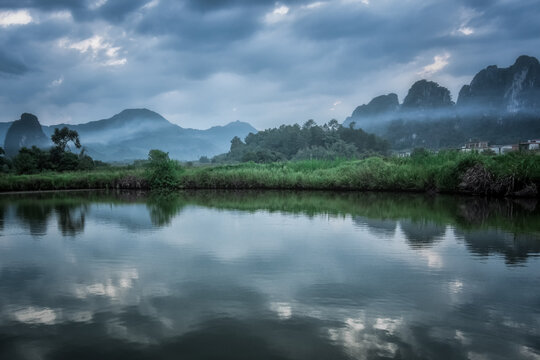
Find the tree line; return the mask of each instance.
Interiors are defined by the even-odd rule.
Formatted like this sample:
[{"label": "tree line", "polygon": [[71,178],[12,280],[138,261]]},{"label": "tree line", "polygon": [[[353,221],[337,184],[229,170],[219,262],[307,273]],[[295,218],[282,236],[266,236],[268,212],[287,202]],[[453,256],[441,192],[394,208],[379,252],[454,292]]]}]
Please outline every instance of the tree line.
[{"label": "tree line", "polygon": [[[22,147],[17,155],[11,159],[5,156],[4,149],[0,147],[0,172],[14,172],[18,174],[32,174],[47,171],[58,171],[91,170],[98,166],[106,165],[99,161],[95,161],[88,155],[82,146],[77,131],[64,127],[61,129],[56,128],[51,136],[54,146],[49,149],[42,149],[36,146],[29,147]],[[71,151],[70,144],[77,149],[82,149],[78,154]]]},{"label": "tree line", "polygon": [[[357,158],[377,154],[387,154],[389,147],[388,142],[373,134],[367,133],[361,129],[355,129],[352,122],[348,128],[343,126],[334,119],[322,125],[317,125],[314,120],[309,120],[301,126],[297,124],[291,125],[284,125],[255,133],[250,133],[243,142],[239,137],[234,137],[231,141],[230,152],[212,158],[212,162],[245,162],[252,161],[258,163],[265,163],[289,160],[324,159],[328,160],[340,158]],[[208,158],[202,157],[200,162],[208,162]]]}]

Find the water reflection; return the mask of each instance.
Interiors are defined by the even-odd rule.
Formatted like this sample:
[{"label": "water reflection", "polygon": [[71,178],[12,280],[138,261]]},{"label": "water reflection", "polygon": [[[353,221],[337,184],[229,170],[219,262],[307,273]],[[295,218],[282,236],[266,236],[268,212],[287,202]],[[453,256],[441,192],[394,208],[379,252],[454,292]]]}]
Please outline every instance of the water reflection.
[{"label": "water reflection", "polygon": [[458,231],[457,234],[463,237],[469,250],[474,253],[486,257],[493,254],[500,254],[504,256],[507,264],[515,264],[524,263],[530,254],[536,254],[540,253],[540,241],[538,235],[532,234],[514,234],[499,230],[495,229],[481,232],[469,231]]},{"label": "water reflection", "polygon": [[0,282],[0,359],[120,359],[190,358],[197,359],[370,359],[391,358],[414,359],[533,358],[540,353],[540,295],[537,289],[540,271],[538,223],[539,213],[535,202],[388,194],[248,192],[209,192],[156,196],[141,193],[109,192],[57,193],[1,196]]},{"label": "water reflection", "polygon": [[[74,236],[84,231],[86,217],[92,203],[116,207],[139,204],[146,209],[146,214],[138,207],[135,215],[124,210],[101,215],[109,220],[132,230],[150,229],[169,225],[188,206],[201,206],[225,210],[237,210],[252,213],[262,210],[272,213],[276,212],[305,215],[311,217],[322,215],[334,217],[351,216],[357,225],[367,227],[372,234],[385,237],[394,234],[398,225],[411,248],[428,248],[444,237],[447,226],[455,227],[457,236],[464,238],[470,251],[480,255],[505,254],[509,265],[525,261],[528,255],[540,253],[540,208],[536,199],[490,199],[475,197],[457,197],[396,194],[305,192],[258,191],[192,191],[170,194],[151,194],[143,192],[112,191],[108,192],[77,192],[4,195],[0,196],[0,231],[4,225],[4,218],[13,212],[16,218],[20,220],[32,235],[45,235],[51,218],[55,216],[63,236]],[[100,217],[100,210],[93,209],[94,216]]]},{"label": "water reflection", "polygon": [[442,240],[446,230],[446,227],[429,221],[414,221],[406,220],[399,223],[407,241],[412,248],[428,248],[434,245],[438,241]]},{"label": "water reflection", "polygon": [[31,235],[45,235],[47,231],[47,223],[53,209],[50,204],[43,204],[39,202],[23,201],[18,204],[15,209],[16,216],[27,226],[30,231]]}]

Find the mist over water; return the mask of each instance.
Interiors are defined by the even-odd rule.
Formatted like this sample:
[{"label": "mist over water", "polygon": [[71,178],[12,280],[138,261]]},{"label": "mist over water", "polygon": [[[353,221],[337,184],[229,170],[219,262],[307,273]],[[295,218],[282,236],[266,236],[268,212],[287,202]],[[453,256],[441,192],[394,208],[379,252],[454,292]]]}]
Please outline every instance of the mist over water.
[{"label": "mist over water", "polygon": [[540,265],[539,209],[536,199],[520,201],[390,194],[259,192],[221,192],[203,191],[155,197],[144,193],[80,192],[0,196],[0,357],[8,359],[153,358],[369,359],[398,357],[408,359],[533,358],[540,353],[538,341],[540,325],[538,284]]}]

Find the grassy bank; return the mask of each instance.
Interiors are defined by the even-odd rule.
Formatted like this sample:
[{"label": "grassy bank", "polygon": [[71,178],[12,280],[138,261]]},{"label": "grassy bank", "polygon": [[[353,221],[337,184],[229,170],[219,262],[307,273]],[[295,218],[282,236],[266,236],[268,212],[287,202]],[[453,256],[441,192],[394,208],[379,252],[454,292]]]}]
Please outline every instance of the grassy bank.
[{"label": "grassy bank", "polygon": [[86,189],[143,189],[148,188],[143,169],[124,169],[115,168],[111,169],[88,171],[66,172],[47,172],[38,174],[26,175],[0,174],[0,191],[4,192],[25,191],[67,190]]},{"label": "grassy bank", "polygon": [[[333,161],[313,160],[264,164],[246,163],[231,165],[214,165],[174,169],[168,181],[170,189],[287,189],[432,192],[478,194],[496,196],[538,196],[537,188],[540,184],[540,155],[515,153],[502,156],[487,156],[475,153],[441,152],[437,154],[421,153],[408,158],[391,157],[387,158],[375,157],[359,160],[337,160]],[[0,191],[48,190],[106,188],[133,189],[144,189],[150,187],[148,169],[112,169],[88,172],[54,173],[46,173],[34,175],[1,175],[0,180]]]}]

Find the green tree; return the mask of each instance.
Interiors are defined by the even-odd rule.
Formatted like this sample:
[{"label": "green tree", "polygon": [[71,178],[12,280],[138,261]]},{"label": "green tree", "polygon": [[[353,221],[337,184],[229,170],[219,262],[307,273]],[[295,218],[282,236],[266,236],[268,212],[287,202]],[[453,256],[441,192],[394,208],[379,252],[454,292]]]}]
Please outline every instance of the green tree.
[{"label": "green tree", "polygon": [[235,136],[231,141],[230,151],[233,152],[238,150],[244,146],[245,145],[242,141],[238,136]]},{"label": "green tree", "polygon": [[213,159],[215,161],[249,161],[262,162],[277,161],[298,158],[348,158],[360,156],[361,154],[372,153],[385,154],[388,149],[388,142],[372,134],[367,133],[361,129],[348,128],[342,126],[333,118],[329,123],[319,127],[313,120],[309,120],[302,126],[297,124],[291,125],[282,125],[277,128],[273,128],[249,134],[245,139],[245,144],[237,137],[231,143],[231,151],[223,157]]},{"label": "green tree", "polygon": [[[94,168],[95,164],[92,158],[86,154],[85,150],[81,145],[78,133],[74,130],[70,130],[67,126],[61,129],[55,128],[54,132],[51,139],[56,146],[50,150],[50,157],[52,165],[51,167],[58,171],[90,170]],[[78,155],[66,150],[70,150],[68,145],[71,141],[77,149],[83,148]]]},{"label": "green tree", "polygon": [[81,144],[79,138],[78,132],[74,130],[70,130],[68,127],[64,127],[61,129],[55,128],[53,135],[51,137],[52,141],[61,152],[65,152],[67,146],[69,150],[68,142],[72,142],[77,149],[81,148]]},{"label": "green tree", "polygon": [[315,126],[316,126],[316,122],[312,119],[307,120],[303,125],[302,128],[305,129],[309,129]]},{"label": "green tree", "polygon": [[148,160],[148,166],[146,176],[151,188],[154,189],[170,189],[175,188],[178,184],[178,175],[181,169],[181,168],[176,161],[170,159],[168,153],[155,149],[149,151]]},{"label": "green tree", "polygon": [[210,163],[210,159],[206,156],[201,156],[199,159],[199,163],[204,164]]},{"label": "green tree", "polygon": [[33,145],[32,148],[28,148],[24,147],[20,149],[18,154],[13,158],[13,164],[15,171],[19,174],[29,174],[36,173],[52,169],[52,166],[49,152],[41,150],[41,149]]},{"label": "green tree", "polygon": [[335,119],[333,119],[328,122],[328,128],[332,131],[337,131],[340,127],[341,126],[337,120]]},{"label": "green tree", "polygon": [[58,164],[57,165],[57,170],[60,171],[73,171],[78,169],[79,163],[79,159],[77,155],[70,152],[67,152],[63,153]]},{"label": "green tree", "polygon": [[32,174],[40,172],[40,167],[39,163],[40,161],[40,157],[36,150],[42,151],[35,147],[31,149],[24,147],[19,150],[19,152],[13,159],[13,163],[15,170],[17,174]]},{"label": "green tree", "polygon": [[1,146],[0,148],[0,171],[1,173],[5,173],[9,172],[11,166],[11,162],[10,159],[3,155],[5,155],[4,149]]},{"label": "green tree", "polygon": [[85,148],[83,148],[78,156],[78,160],[77,169],[80,170],[90,170],[95,169],[96,165],[94,161],[90,156],[86,154],[86,152]]}]

